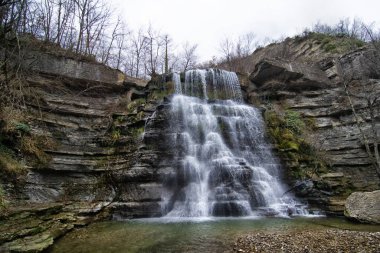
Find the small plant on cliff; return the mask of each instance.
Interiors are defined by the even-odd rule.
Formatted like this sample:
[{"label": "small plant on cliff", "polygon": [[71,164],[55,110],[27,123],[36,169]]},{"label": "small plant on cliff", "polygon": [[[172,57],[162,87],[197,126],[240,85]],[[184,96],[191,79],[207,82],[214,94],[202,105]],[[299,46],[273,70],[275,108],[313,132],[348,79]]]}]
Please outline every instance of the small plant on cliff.
[{"label": "small plant on cliff", "polygon": [[5,193],[1,184],[0,185],[0,211],[4,211],[2,210],[6,209],[7,205],[6,196],[5,198]]},{"label": "small plant on cliff", "polygon": [[20,145],[21,151],[26,155],[28,159],[30,159],[33,165],[38,168],[43,168],[47,166],[51,159],[51,156],[46,153],[44,149],[55,149],[55,144],[48,138],[44,136],[29,135],[25,135],[21,138]]},{"label": "small plant on cliff", "polygon": [[16,178],[20,175],[24,174],[25,170],[23,166],[17,159],[13,150],[10,149],[0,143],[0,176],[7,178]]},{"label": "small plant on cliff", "polygon": [[143,127],[136,127],[138,128],[133,128],[129,130],[130,133],[134,140],[138,141],[138,139],[139,141],[144,132],[145,128]]},{"label": "small plant on cliff", "polygon": [[113,142],[115,142],[119,140],[121,136],[121,133],[119,129],[116,129],[112,130],[111,134],[111,138]]},{"label": "small plant on cliff", "polygon": [[133,112],[140,106],[144,105],[146,102],[147,101],[143,98],[138,98],[140,99],[136,99],[130,102],[127,106],[127,108],[128,112],[132,113]]},{"label": "small plant on cliff", "polygon": [[23,133],[30,133],[31,129],[29,125],[25,123],[19,122],[15,124],[15,130],[21,131]]},{"label": "small plant on cliff", "polygon": [[21,138],[23,131],[17,128],[18,124],[22,121],[23,117],[22,112],[16,109],[9,107],[4,107],[0,109],[0,174],[2,177],[15,179],[20,175],[24,174],[25,170],[19,160],[17,146]]},{"label": "small plant on cliff", "polygon": [[44,167],[50,160],[50,156],[45,151],[45,149],[54,149],[55,145],[49,137],[34,134],[26,120],[25,113],[19,110],[10,107],[6,107],[1,109],[0,117],[1,121],[0,130],[1,135],[0,142],[0,152],[1,154],[0,161],[4,173],[9,173],[16,176],[24,173],[23,165],[21,165],[21,161],[24,160],[30,161],[36,168]]},{"label": "small plant on cliff", "polygon": [[165,99],[163,98],[171,94],[168,90],[160,89],[159,90],[155,90],[149,95],[149,99],[154,100],[160,100]]},{"label": "small plant on cliff", "polygon": [[305,124],[301,116],[298,112],[290,110],[288,110],[285,112],[285,116],[284,118],[286,126],[287,129],[291,130],[294,134],[298,134],[299,135],[303,132],[305,128]]}]

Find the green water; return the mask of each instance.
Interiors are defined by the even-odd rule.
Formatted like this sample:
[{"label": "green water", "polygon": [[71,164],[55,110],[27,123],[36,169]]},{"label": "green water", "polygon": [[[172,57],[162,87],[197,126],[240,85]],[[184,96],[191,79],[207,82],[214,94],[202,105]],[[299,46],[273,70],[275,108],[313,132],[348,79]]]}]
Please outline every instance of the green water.
[{"label": "green water", "polygon": [[264,218],[262,219],[235,219],[202,221],[174,222],[163,222],[159,220],[145,220],[115,221],[96,223],[89,226],[74,231],[63,237],[53,246],[49,252],[54,253],[110,253],[141,252],[230,252],[237,237],[257,231],[282,231],[299,230],[301,234],[304,229],[326,229],[330,228],[345,229],[363,231],[380,231],[380,226],[362,225],[351,223],[343,219],[333,218],[296,218],[292,219],[278,218]]}]

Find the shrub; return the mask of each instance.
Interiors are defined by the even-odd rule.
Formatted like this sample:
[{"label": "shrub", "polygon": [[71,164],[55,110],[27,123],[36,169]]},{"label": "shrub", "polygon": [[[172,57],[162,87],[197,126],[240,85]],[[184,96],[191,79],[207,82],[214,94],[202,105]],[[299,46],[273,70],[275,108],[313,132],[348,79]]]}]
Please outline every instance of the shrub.
[{"label": "shrub", "polygon": [[137,140],[141,137],[144,132],[145,128],[144,130],[144,127],[140,127],[138,128],[132,128],[130,131],[132,137],[136,140]]},{"label": "shrub", "polygon": [[305,128],[305,124],[301,117],[299,113],[294,111],[288,110],[285,113],[285,121],[286,127],[290,130],[295,134],[299,135],[302,133]]},{"label": "shrub", "polygon": [[50,155],[49,155],[43,150],[46,149],[55,149],[55,143],[52,142],[51,139],[47,138],[43,136],[23,136],[21,139],[20,147],[23,154],[27,155],[29,159],[31,159],[34,164],[32,164],[38,168],[42,168],[47,166],[51,159]]},{"label": "shrub", "polygon": [[146,100],[143,98],[138,98],[140,99],[136,99],[130,102],[127,106],[127,110],[130,112],[132,112],[140,106],[146,103]]},{"label": "shrub", "polygon": [[20,122],[16,122],[18,123],[15,123],[15,130],[21,131],[23,133],[30,133],[31,129],[29,125],[25,123]]},{"label": "shrub", "polygon": [[336,45],[332,43],[329,43],[323,46],[323,47],[326,52],[333,52],[335,50],[336,52],[337,47]]},{"label": "shrub", "polygon": [[0,185],[0,211],[4,211],[2,210],[6,209],[7,205],[7,203],[4,190],[3,189],[1,183]]},{"label": "shrub", "polygon": [[0,143],[0,175],[7,177],[16,177],[22,174],[26,171],[25,170],[21,163],[15,158],[15,156],[14,152],[5,146]]},{"label": "shrub", "polygon": [[119,140],[121,136],[121,133],[119,129],[116,129],[112,130],[111,134],[111,138],[113,142],[115,142]]}]

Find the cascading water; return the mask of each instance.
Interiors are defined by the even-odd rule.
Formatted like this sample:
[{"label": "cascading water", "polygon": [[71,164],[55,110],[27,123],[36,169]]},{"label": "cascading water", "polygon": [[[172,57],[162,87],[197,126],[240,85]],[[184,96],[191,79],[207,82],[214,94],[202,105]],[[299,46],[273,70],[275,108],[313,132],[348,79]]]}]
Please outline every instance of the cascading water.
[{"label": "cascading water", "polygon": [[222,70],[210,69],[206,70],[193,70],[185,72],[185,81],[181,82],[179,74],[173,73],[173,79],[176,93],[172,99],[171,104],[172,127],[176,133],[173,148],[176,152],[176,160],[172,163],[179,165],[175,173],[167,178],[166,190],[163,194],[163,213],[170,217],[240,216],[246,216],[269,212],[276,215],[305,214],[305,210],[291,195],[283,195],[286,190],[280,181],[278,163],[272,154],[270,146],[265,141],[263,121],[259,110],[243,104],[239,81],[235,73]]}]

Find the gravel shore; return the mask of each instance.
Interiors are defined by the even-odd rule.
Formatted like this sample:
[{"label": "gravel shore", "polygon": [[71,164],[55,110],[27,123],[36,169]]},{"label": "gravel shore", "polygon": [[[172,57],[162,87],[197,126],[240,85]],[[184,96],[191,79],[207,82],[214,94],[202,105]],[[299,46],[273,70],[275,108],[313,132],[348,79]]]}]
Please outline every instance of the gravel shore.
[{"label": "gravel shore", "polygon": [[334,229],[328,229],[326,230],[313,230],[278,232],[259,232],[250,234],[245,236],[239,237],[234,245],[233,252],[274,253],[280,252],[283,253],[312,253],[341,252],[380,253],[380,232],[364,232],[344,230]]}]

